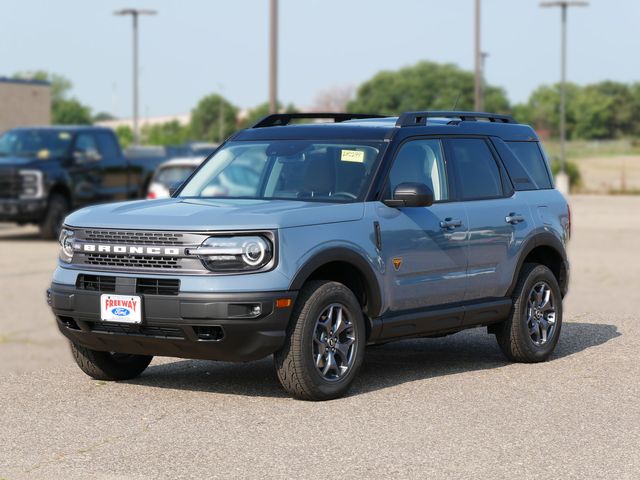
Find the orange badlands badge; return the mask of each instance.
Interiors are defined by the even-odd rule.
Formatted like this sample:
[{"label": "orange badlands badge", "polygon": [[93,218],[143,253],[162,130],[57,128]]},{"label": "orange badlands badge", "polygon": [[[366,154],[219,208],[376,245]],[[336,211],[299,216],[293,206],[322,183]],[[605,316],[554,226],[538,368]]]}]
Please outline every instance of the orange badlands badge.
[{"label": "orange badlands badge", "polygon": [[392,261],[395,269],[397,272],[400,268],[402,263],[402,258],[398,257],[399,258],[393,258]]}]

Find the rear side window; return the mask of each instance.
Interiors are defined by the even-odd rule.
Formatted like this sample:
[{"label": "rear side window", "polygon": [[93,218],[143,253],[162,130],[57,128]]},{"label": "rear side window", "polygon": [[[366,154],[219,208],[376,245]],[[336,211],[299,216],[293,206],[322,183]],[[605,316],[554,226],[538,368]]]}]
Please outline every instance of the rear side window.
[{"label": "rear side window", "polygon": [[546,161],[537,142],[515,142],[506,142],[509,147],[523,166],[527,173],[536,184],[539,189],[548,189],[553,188]]},{"label": "rear side window", "polygon": [[502,180],[499,168],[485,140],[481,139],[453,139],[448,141],[458,179],[461,197],[466,200],[503,197]]}]

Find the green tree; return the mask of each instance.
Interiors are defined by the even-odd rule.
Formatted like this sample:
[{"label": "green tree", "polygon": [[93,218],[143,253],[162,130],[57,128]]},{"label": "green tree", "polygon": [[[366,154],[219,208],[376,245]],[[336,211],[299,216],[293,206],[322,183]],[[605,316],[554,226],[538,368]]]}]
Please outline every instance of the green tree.
[{"label": "green tree", "polygon": [[116,118],[115,116],[107,112],[99,112],[93,115],[93,121],[96,122],[101,122],[115,120]]},{"label": "green tree", "polygon": [[[442,64],[426,61],[422,61],[415,65],[403,68],[397,71],[382,71],[358,88],[356,98],[347,105],[347,110],[352,112],[392,114],[410,110],[451,110],[454,106],[459,110],[473,110],[474,75],[452,64]],[[510,112],[509,102],[503,89],[486,84],[485,91],[485,110],[504,114]]]},{"label": "green tree", "polygon": [[[238,111],[237,107],[233,105],[221,96],[217,94],[211,94],[201,99],[197,105],[192,111],[190,130],[193,138],[202,141],[217,142],[225,139],[237,129],[237,124],[236,120]],[[222,117],[222,126],[219,124]],[[223,138],[220,138],[221,133]]]},{"label": "green tree", "polygon": [[176,119],[165,123],[152,125],[146,125],[142,130],[142,138],[144,143],[155,145],[174,145],[183,143],[189,139],[190,134],[189,127],[181,125]]},{"label": "green tree", "polygon": [[133,132],[132,128],[126,125],[121,125],[115,128],[115,132],[120,144],[122,149],[128,148],[133,142]]},{"label": "green tree", "polygon": [[[262,118],[270,114],[270,106],[268,102],[259,105],[248,111],[246,118],[244,118],[240,125],[240,128],[246,128],[254,124]],[[277,105],[277,111],[280,113],[297,113],[298,111],[295,106],[292,104],[285,106],[279,103]]]},{"label": "green tree", "polygon": [[92,124],[92,118],[90,108],[82,104],[77,99],[73,98],[71,99],[64,99],[54,102],[52,106],[52,121],[54,124],[69,125],[73,124],[77,125],[84,124]]},{"label": "green tree", "polygon": [[[560,102],[560,87],[557,83],[556,85],[544,85],[539,87],[531,94],[527,103],[514,106],[514,112],[519,122],[530,124],[540,131],[548,132],[552,136],[559,136]],[[567,137],[572,138],[575,127],[575,112],[571,107],[580,91],[580,87],[569,82],[566,87],[567,114],[566,119]]]}]

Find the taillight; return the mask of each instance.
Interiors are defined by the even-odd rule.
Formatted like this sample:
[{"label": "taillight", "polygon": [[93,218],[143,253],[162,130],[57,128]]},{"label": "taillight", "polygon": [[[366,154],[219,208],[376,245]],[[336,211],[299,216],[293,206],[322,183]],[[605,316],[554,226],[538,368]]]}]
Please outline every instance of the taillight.
[{"label": "taillight", "polygon": [[568,210],[567,227],[567,240],[570,239],[571,235],[571,226],[572,228],[571,221],[572,223],[571,216],[571,210],[570,205],[567,205]]},{"label": "taillight", "polygon": [[150,191],[147,195],[147,199],[155,199],[156,197],[156,196],[155,192]]}]

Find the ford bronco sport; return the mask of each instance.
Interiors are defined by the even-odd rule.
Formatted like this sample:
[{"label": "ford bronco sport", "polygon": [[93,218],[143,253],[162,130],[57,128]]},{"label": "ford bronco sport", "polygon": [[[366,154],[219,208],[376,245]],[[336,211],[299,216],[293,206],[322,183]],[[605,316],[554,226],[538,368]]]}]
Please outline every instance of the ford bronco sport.
[{"label": "ford bronco sport", "polygon": [[[551,173],[535,131],[507,116],[469,112],[409,112],[393,118],[345,114],[285,114],[268,116],[251,128],[238,132],[214,152],[169,199],[91,206],[67,216],[60,238],[60,258],[48,296],[60,331],[71,340],[72,353],[80,368],[95,379],[126,380],[143,373],[154,355],[245,362],[273,355],[278,377],[289,394],[302,399],[322,400],[340,397],[355,379],[367,346],[404,338],[439,336],[474,327],[486,326],[508,359],[520,362],[546,361],[558,342],[562,324],[562,300],[567,291],[569,272],[565,246],[570,234],[570,213],[566,200],[553,186]],[[302,124],[303,118],[334,120]]]}]

